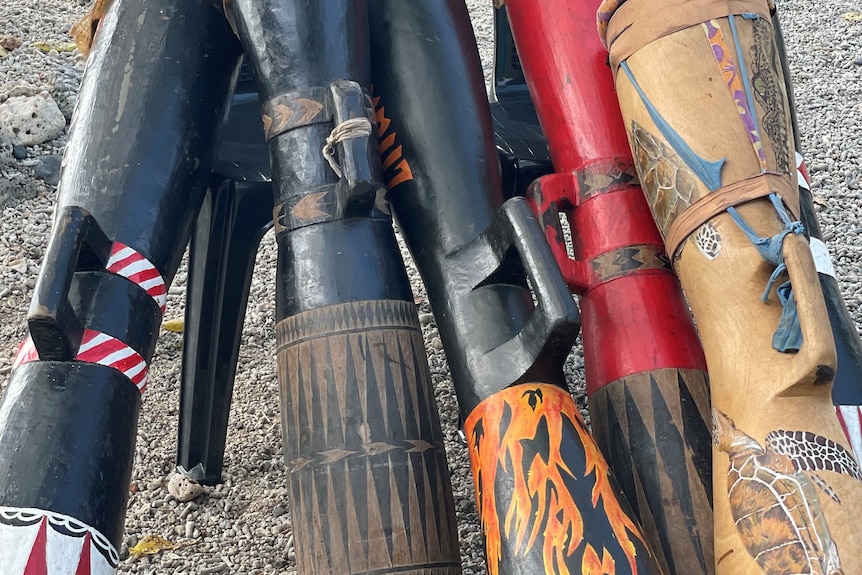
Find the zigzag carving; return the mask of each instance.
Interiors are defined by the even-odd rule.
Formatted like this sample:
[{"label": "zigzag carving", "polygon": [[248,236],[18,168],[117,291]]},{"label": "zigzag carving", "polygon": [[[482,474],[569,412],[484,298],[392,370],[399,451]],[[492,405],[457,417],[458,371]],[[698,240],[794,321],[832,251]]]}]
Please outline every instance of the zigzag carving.
[{"label": "zigzag carving", "polygon": [[377,328],[410,329],[420,330],[415,304],[411,302],[396,300],[375,300],[369,301],[351,302],[318,308],[295,315],[280,322],[276,328],[276,333],[279,349],[309,339],[349,332],[364,331]]}]

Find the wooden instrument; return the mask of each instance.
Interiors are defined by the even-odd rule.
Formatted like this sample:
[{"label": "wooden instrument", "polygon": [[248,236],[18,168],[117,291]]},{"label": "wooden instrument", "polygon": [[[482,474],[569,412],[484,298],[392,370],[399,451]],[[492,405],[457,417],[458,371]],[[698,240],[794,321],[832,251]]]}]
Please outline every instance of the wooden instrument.
[{"label": "wooden instrument", "polygon": [[233,0],[228,8],[254,70],[263,106],[263,124],[272,163],[275,201],[273,220],[279,251],[276,316],[277,358],[291,517],[296,540],[298,571],[305,573],[459,573],[460,566],[454,508],[440,424],[413,297],[387,209],[374,125],[375,114],[368,91],[371,79],[367,5],[344,0],[319,4],[300,1]]},{"label": "wooden instrument", "polygon": [[489,573],[659,573],[659,569],[594,440],[590,436],[566,384],[562,366],[578,331],[578,312],[536,220],[521,197],[503,202],[489,108],[469,16],[462,0],[372,0],[372,59],[390,64],[372,70],[381,151],[392,211],[425,283],[450,368],[465,427]]},{"label": "wooden instrument", "polygon": [[718,573],[855,573],[862,570],[861,538],[854,516],[862,506],[862,475],[832,409],[831,386],[836,366],[836,354],[823,297],[807,240],[801,232],[790,114],[767,5],[758,1],[657,3],[631,0],[622,4],[605,3],[599,11],[599,27],[609,49],[620,105],[643,188],[697,322],[710,372],[714,433],[715,554]]},{"label": "wooden instrument", "polygon": [[222,13],[207,3],[178,3],[168,0],[117,2],[105,16],[81,85],[58,191],[57,213],[28,316],[30,335],[20,350],[0,405],[0,573],[7,575],[60,572],[87,575],[111,575],[117,570],[134,456],[137,421],[170,283],[179,267],[213,164],[215,149],[241,51]]},{"label": "wooden instrument", "polygon": [[[520,61],[548,143],[556,173],[537,180],[528,193],[571,290],[580,295],[585,366],[592,429],[663,568],[668,573],[713,573],[714,565],[712,542],[712,492],[709,393],[704,356],[687,308],[640,187],[614,93],[612,76],[606,64],[607,54],[593,30],[596,2],[561,0],[508,0],[506,6]],[[568,255],[559,214],[563,213],[570,228],[574,259]]]}]

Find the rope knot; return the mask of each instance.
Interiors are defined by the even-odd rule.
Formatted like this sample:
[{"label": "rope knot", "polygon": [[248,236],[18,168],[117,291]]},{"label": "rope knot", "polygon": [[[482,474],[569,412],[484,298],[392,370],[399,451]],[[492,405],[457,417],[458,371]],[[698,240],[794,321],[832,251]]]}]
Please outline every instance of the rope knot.
[{"label": "rope knot", "polygon": [[322,154],[338,177],[342,179],[343,173],[341,166],[337,163],[334,153],[336,144],[345,140],[364,137],[368,137],[372,132],[372,124],[366,117],[359,117],[346,120],[336,125],[326,139],[326,143],[322,149]]}]

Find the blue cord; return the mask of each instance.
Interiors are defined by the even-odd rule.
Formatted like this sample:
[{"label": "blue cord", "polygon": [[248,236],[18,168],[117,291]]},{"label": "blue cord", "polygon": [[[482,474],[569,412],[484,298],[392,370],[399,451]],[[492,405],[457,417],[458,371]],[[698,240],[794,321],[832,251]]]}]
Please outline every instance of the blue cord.
[{"label": "blue cord", "polygon": [[[763,259],[770,264],[776,266],[767,283],[765,290],[761,296],[761,300],[766,303],[774,284],[787,268],[783,254],[783,242],[790,233],[801,234],[805,232],[802,222],[791,220],[778,194],[773,192],[768,196],[784,225],[784,229],[770,237],[761,237],[751,228],[734,207],[730,207],[727,211],[733,220],[757,249]],[[773,336],[772,347],[778,351],[787,353],[798,352],[802,343],[802,335],[797,312],[796,302],[789,279],[777,287],[777,295],[782,307],[782,312],[778,326]]]}]

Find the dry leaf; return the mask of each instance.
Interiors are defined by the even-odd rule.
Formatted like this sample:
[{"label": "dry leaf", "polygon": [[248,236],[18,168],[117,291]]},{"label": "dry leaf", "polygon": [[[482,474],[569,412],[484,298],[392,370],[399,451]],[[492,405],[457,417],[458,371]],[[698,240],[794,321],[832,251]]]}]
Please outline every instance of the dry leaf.
[{"label": "dry leaf", "polygon": [[843,15],[843,19],[853,22],[862,22],[862,12],[848,12]]},{"label": "dry leaf", "polygon": [[149,535],[141,540],[136,545],[129,549],[129,553],[130,559],[135,560],[146,555],[153,555],[165,550],[174,550],[186,546],[193,545],[196,541],[178,543],[174,543],[158,535]]},{"label": "dry leaf", "polygon": [[182,333],[184,330],[184,320],[180,319],[171,319],[164,322],[162,327],[167,331],[175,333]]},{"label": "dry leaf", "polygon": [[96,0],[92,8],[84,17],[71,27],[69,33],[74,39],[75,43],[82,54],[87,55],[92,47],[92,43],[100,22],[110,6],[113,0]]},{"label": "dry leaf", "polygon": [[76,45],[74,43],[62,42],[56,42],[38,41],[30,43],[30,46],[47,53],[53,50],[60,52],[72,52],[76,49]]}]

